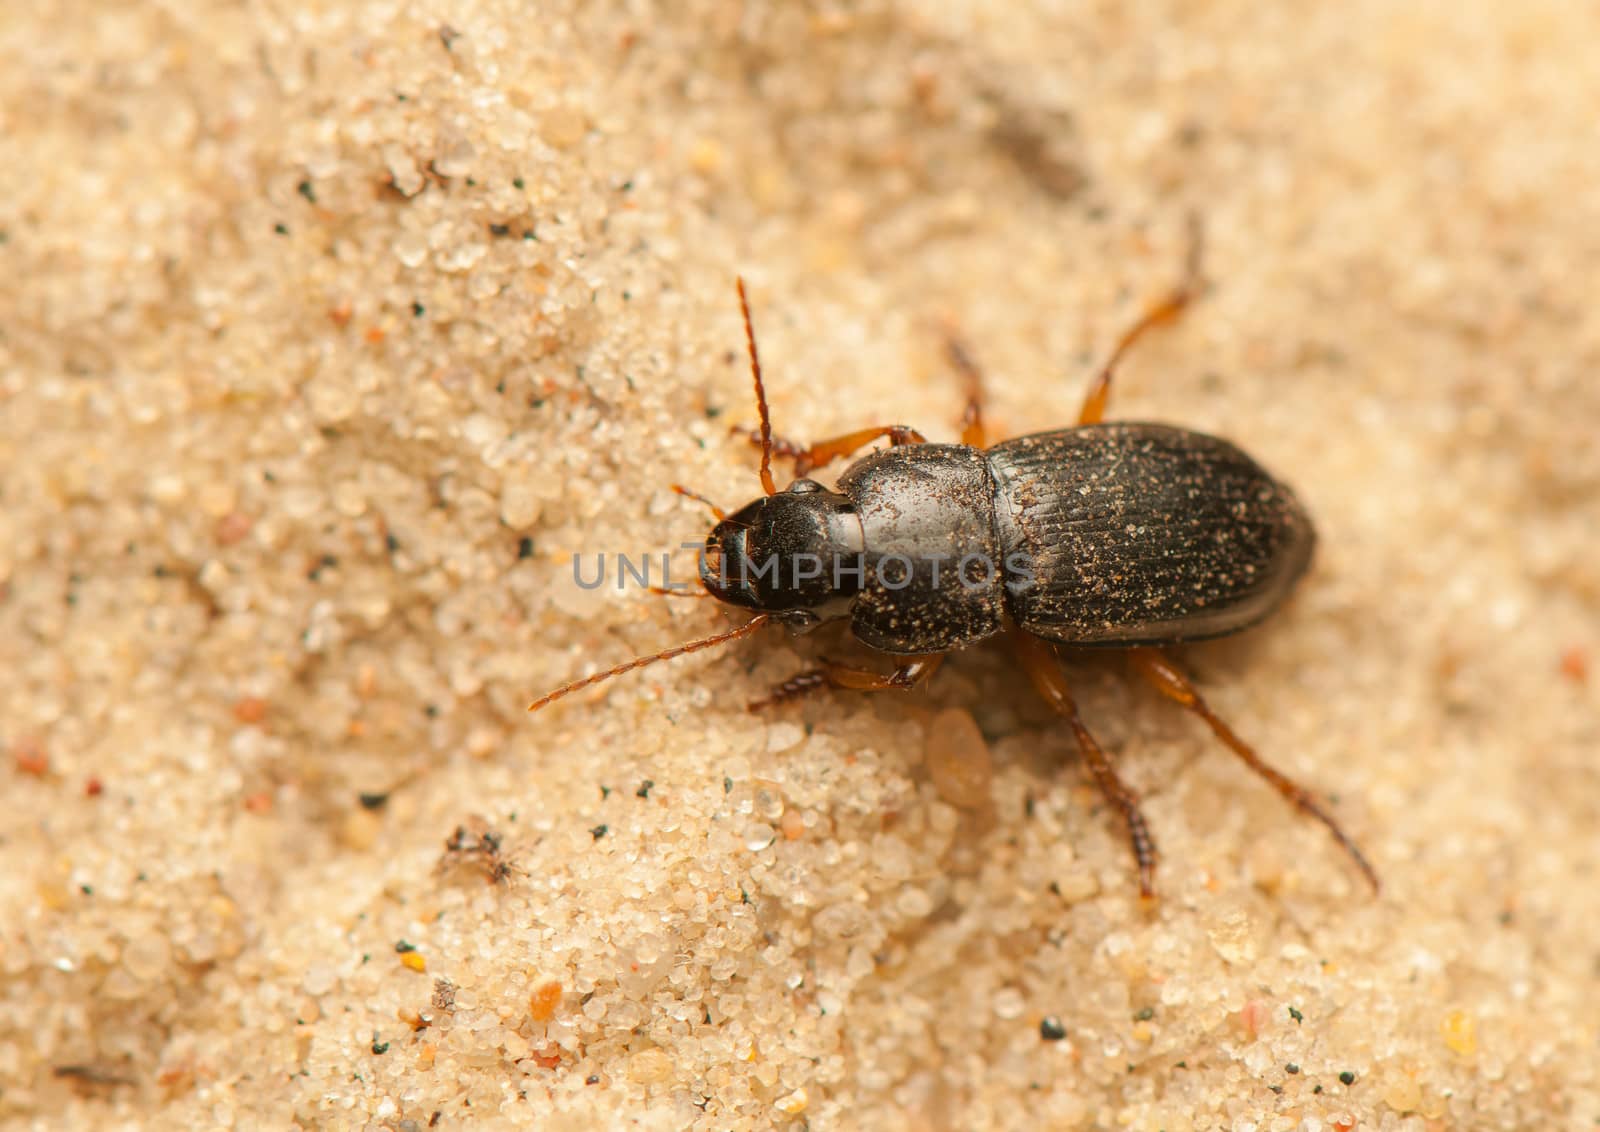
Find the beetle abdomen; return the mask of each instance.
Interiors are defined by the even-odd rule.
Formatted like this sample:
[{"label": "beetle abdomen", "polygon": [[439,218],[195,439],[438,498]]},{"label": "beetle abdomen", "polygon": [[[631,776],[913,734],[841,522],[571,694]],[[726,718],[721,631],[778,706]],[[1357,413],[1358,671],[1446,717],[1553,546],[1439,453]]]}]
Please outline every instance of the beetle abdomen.
[{"label": "beetle abdomen", "polygon": [[1225,635],[1254,624],[1280,604],[1309,561],[1314,543],[1312,524],[1292,492],[1231,443],[1204,434],[1164,425],[1120,422],[1048,432],[1002,442],[986,452],[996,489],[995,532],[1008,562],[1026,563],[1026,573],[1008,570],[1008,610],[1019,627],[1038,636],[1073,645],[1153,645]]}]

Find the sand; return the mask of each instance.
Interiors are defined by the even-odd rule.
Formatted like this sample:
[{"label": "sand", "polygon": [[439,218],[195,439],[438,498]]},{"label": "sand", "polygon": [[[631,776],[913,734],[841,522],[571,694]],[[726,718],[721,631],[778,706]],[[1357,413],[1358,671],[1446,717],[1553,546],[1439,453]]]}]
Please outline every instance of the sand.
[{"label": "sand", "polygon": [[[1598,567],[1600,176],[1600,8],[1568,3],[1347,4],[529,3],[19,5],[0,22],[0,768],[0,1118],[10,1127],[729,1129],[1548,1129],[1600,1124]],[[1111,413],[1226,434],[1296,487],[1319,525],[1319,556],[1289,605],[1258,631],[1180,652],[1220,714],[1327,803],[1383,876],[1376,898],[1330,840],[1110,657],[1067,659],[1082,714],[1143,796],[1162,855],[1156,903],[1140,905],[1125,835],[1003,647],[971,649],[909,695],[825,694],[757,716],[745,702],[846,642],[779,631],[622,678],[529,717],[527,702],[567,679],[736,624],[711,604],[573,584],[573,555],[656,553],[704,537],[708,517],[673,482],[735,507],[759,491],[753,450],[729,430],[755,420],[732,280],[748,278],[778,432],[803,439],[899,421],[952,440],[962,388],[941,357],[941,326],[956,324],[986,369],[997,434],[1066,425],[1114,335],[1176,280],[1191,211],[1205,224],[1207,294],[1181,322],[1143,342],[1124,370]],[[934,762],[975,719],[993,775],[953,788]]]}]

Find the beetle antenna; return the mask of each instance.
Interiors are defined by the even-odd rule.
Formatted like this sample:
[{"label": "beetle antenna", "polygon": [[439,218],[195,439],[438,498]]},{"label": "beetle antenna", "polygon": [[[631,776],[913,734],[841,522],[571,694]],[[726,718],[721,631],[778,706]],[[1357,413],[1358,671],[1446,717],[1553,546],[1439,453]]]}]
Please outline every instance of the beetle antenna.
[{"label": "beetle antenna", "polygon": [[725,511],[706,497],[679,484],[669,485],[672,491],[679,495],[696,501],[707,507],[719,521],[727,518]]},{"label": "beetle antenna", "polygon": [[610,669],[564,685],[545,695],[531,704],[527,711],[534,712],[554,701],[587,687],[651,664],[725,644],[752,634],[769,620],[769,615],[762,614],[730,631],[670,648],[655,654],[639,657]]},{"label": "beetle antenna", "polygon": [[736,280],[760,419],[760,432],[762,452],[760,476],[765,493],[770,496],[778,493],[771,470],[772,440],[769,410],[766,398],[750,310],[743,278],[739,276]]}]

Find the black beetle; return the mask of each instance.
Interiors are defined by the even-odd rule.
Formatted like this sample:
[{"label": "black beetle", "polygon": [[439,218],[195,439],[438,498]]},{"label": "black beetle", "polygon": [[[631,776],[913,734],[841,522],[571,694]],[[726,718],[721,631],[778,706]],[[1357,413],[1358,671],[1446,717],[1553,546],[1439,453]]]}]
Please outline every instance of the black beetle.
[{"label": "black beetle", "polygon": [[[1126,649],[1136,670],[1156,689],[1205,721],[1220,740],[1300,810],[1325,824],[1376,890],[1378,879],[1367,859],[1309,793],[1265,762],[1215,714],[1162,648],[1244,630],[1277,609],[1309,563],[1315,540],[1312,524],[1295,495],[1232,443],[1194,431],[1153,423],[1101,423],[1116,366],[1140,334],[1177,316],[1197,291],[1199,242],[1196,229],[1185,283],[1126,330],[1092,384],[1076,426],[985,445],[979,370],[954,336],[948,354],[969,385],[960,444],[931,444],[905,425],[869,428],[806,447],[773,438],[743,280],[738,287],[761,425],[749,438],[760,445],[763,496],[730,516],[684,487],[674,489],[711,507],[719,520],[706,540],[699,573],[708,596],[757,615],[731,631],[646,656],[556,689],[528,710],[637,667],[740,639],[772,620],[799,632],[846,617],[853,637],[875,650],[906,659],[890,675],[828,662],[786,681],[752,709],[828,686],[873,690],[910,688],[933,673],[947,653],[1003,633],[1011,639],[1035,687],[1068,723],[1096,784],[1127,821],[1143,896],[1152,894],[1156,850],[1137,800],[1079,717],[1052,646]],[[831,491],[805,474],[884,437],[891,445],[852,464]],[[780,493],[770,470],[774,455],[793,459],[797,478]]]}]

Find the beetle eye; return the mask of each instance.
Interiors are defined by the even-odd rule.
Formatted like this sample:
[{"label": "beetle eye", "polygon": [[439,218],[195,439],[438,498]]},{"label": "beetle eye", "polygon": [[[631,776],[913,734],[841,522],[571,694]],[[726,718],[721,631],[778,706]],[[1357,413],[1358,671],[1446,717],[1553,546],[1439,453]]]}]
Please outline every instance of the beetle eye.
[{"label": "beetle eye", "polygon": [[823,490],[822,485],[816,481],[806,478],[794,480],[787,489],[789,493],[798,494],[806,494],[815,493]]}]

